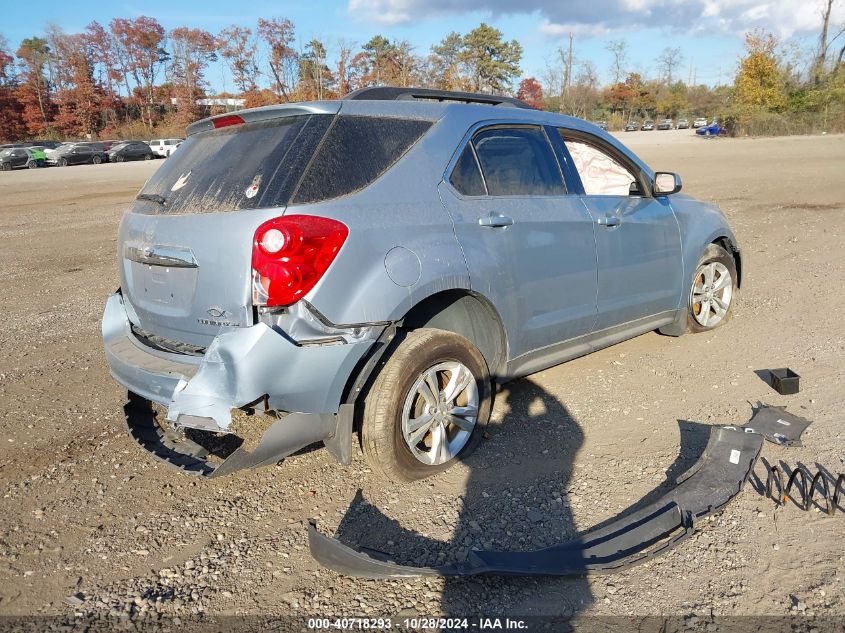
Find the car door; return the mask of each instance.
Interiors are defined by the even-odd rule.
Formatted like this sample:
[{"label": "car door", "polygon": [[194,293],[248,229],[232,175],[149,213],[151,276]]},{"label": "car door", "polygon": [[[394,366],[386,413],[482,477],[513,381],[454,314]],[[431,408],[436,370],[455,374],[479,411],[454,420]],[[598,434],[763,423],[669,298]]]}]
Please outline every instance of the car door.
[{"label": "car door", "polygon": [[508,338],[510,360],[589,333],[595,320],[597,272],[592,218],[577,196],[568,195],[559,165],[545,130],[540,125],[496,124],[474,130],[454,157],[440,186],[442,200],[452,216],[459,241],[465,254],[472,289],[489,299],[502,317]]},{"label": "car door", "polygon": [[72,149],[69,157],[71,160],[67,161],[71,164],[80,164],[87,163],[91,159],[92,153],[91,149],[86,146],[77,146]]},{"label": "car door", "polygon": [[581,185],[581,200],[595,219],[598,270],[597,321],[595,327],[596,332],[621,325],[629,324],[678,309],[683,285],[683,272],[679,226],[667,197],[652,197],[649,178],[621,151],[598,137],[587,133],[558,129]]},{"label": "car door", "polygon": [[11,156],[13,168],[25,166],[27,164],[29,156],[25,149],[14,149]]}]

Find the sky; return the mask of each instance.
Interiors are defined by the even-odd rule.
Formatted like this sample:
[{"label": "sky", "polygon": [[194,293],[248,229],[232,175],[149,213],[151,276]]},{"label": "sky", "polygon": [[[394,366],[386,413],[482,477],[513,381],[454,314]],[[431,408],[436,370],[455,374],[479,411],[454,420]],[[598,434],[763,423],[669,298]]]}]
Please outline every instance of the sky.
[{"label": "sky", "polygon": [[[820,27],[821,0],[320,0],[277,1],[223,0],[135,0],[127,1],[41,0],[37,2],[9,2],[4,8],[0,31],[14,51],[22,38],[42,33],[46,23],[53,22],[69,33],[80,32],[93,19],[105,25],[114,17],[154,16],[166,29],[185,25],[215,32],[233,23],[254,27],[259,17],[285,16],[294,23],[300,47],[315,36],[327,43],[330,59],[341,40],[361,44],[377,33],[392,39],[410,41],[418,55],[424,55],[451,30],[466,33],[483,21],[498,28],[507,40],[517,39],[524,47],[523,75],[541,78],[559,47],[567,48],[569,33],[574,34],[574,60],[592,60],[603,84],[611,80],[611,56],[605,47],[609,40],[624,39],[628,44],[629,69],[651,79],[658,76],[656,58],[665,47],[680,47],[685,58],[677,75],[685,82],[693,76],[697,83],[716,85],[732,78],[743,49],[743,33],[760,26],[811,50]],[[211,68],[206,75],[214,90],[234,90],[229,72],[221,63]],[[845,0],[836,0],[833,24],[845,23]]]}]

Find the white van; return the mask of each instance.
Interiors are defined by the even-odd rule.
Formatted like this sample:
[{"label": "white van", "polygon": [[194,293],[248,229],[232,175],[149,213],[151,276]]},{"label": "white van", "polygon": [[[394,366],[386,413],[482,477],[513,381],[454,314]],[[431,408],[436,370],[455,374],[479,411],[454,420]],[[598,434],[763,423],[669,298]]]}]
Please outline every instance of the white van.
[{"label": "white van", "polygon": [[153,153],[161,157],[168,157],[175,149],[178,144],[182,142],[183,139],[175,138],[169,139],[155,139],[149,141],[149,145],[152,149]]}]

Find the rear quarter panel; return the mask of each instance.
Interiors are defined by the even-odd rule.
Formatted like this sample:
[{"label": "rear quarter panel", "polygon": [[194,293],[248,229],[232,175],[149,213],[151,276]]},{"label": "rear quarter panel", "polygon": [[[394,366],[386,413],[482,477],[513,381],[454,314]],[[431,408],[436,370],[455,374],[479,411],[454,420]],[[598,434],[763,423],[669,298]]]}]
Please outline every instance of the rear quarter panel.
[{"label": "rear quarter panel", "polygon": [[431,129],[385,173],[367,187],[350,195],[314,204],[288,206],[286,214],[304,213],[333,218],[349,226],[349,236],[327,273],[305,298],[333,324],[344,325],[398,320],[423,298],[444,290],[470,287],[467,267],[449,216],[439,199],[437,185],[460,137],[449,123],[442,120],[433,124]]}]

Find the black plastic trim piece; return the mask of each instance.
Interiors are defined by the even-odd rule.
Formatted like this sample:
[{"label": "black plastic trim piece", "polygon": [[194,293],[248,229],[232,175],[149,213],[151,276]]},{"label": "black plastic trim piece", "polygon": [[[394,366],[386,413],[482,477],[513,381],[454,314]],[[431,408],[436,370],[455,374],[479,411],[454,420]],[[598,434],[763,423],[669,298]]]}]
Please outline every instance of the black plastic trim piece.
[{"label": "black plastic trim piece", "polygon": [[359,89],[350,93],[343,97],[344,100],[427,100],[448,101],[530,109],[528,104],[516,98],[500,95],[440,90],[424,88],[379,86]]},{"label": "black plastic trim piece", "polygon": [[723,427],[712,427],[707,446],[696,464],[680,478],[678,485],[656,501],[627,514],[603,527],[589,531],[572,541],[545,549],[526,552],[504,551],[473,551],[460,563],[436,567],[415,567],[393,563],[386,554],[362,552],[319,532],[314,521],[309,524],[309,546],[312,556],[323,565],[345,575],[369,578],[391,578],[417,576],[527,575],[532,576],[571,576],[594,572],[608,573],[640,564],[671,549],[692,534],[698,521],[722,508],[741,491],[759,456],[763,442],[763,434]]}]

